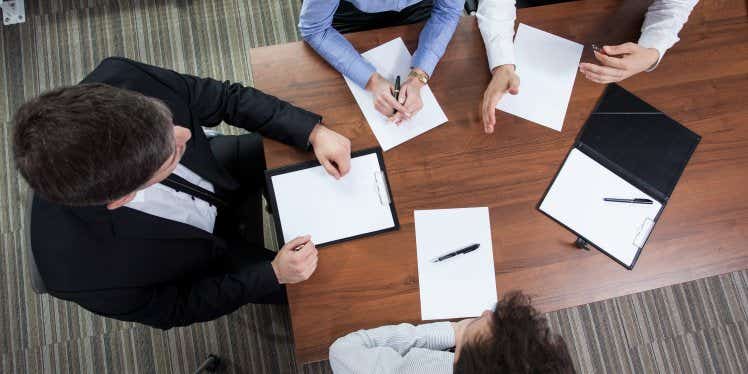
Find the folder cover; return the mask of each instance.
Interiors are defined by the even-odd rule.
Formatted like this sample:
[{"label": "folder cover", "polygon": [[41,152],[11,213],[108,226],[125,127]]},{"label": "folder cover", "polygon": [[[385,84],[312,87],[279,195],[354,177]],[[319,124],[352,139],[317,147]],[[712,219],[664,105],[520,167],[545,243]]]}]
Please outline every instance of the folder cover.
[{"label": "folder cover", "polygon": [[[610,84],[585,124],[564,163],[538,205],[538,209],[627,268],[632,269],[643,247],[699,142],[701,137],[655,108],[616,84]],[[585,186],[584,174],[576,173],[578,181],[569,182],[565,178],[573,166],[569,161],[580,162],[589,170],[595,168],[582,159],[587,157],[614,174],[606,176],[595,171],[597,177],[613,182],[619,177],[619,184],[630,184],[631,188],[622,191],[638,191],[638,197],[651,197],[658,211],[654,215],[643,211],[644,207],[621,203],[611,203],[588,210],[598,214],[604,209],[608,209],[611,215],[581,218],[575,225],[567,224],[571,215],[566,215],[553,208],[554,201],[547,201],[550,192],[552,199],[561,199],[560,190],[568,191],[572,189],[553,187],[557,182],[576,183],[580,189],[586,188],[602,195],[611,194],[604,191],[595,191],[595,187]],[[641,211],[642,220],[631,243],[634,253],[624,261],[614,248],[604,248],[589,237],[608,238],[593,230],[599,230],[606,219],[615,221],[622,211],[628,214],[635,210]],[[600,183],[599,189],[609,189],[604,183]],[[585,224],[594,220],[604,220],[595,224]],[[589,207],[580,206],[578,211],[583,212]]]}]

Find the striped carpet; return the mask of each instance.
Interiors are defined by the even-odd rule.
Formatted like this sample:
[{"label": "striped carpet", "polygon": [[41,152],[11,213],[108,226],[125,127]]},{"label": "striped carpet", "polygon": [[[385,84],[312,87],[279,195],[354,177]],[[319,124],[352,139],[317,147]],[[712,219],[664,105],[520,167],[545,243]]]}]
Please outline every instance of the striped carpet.
[{"label": "striped carpet", "polygon": [[[249,305],[216,321],[163,332],[138,325],[99,318],[67,302],[33,294],[27,281],[23,216],[27,187],[13,170],[9,143],[11,113],[26,99],[48,89],[77,82],[105,56],[120,55],[190,73],[252,84],[252,77],[248,57],[252,47],[298,40],[296,29],[300,0],[26,0],[28,21],[24,24],[0,28],[0,115],[2,119],[0,143],[0,373],[191,373],[210,352],[222,357],[229,373],[330,373],[327,362],[302,367],[295,363],[287,308]],[[748,270],[550,313],[548,317],[552,329],[565,337],[579,373],[748,373]],[[236,133],[234,129],[222,128],[225,133]]]}]

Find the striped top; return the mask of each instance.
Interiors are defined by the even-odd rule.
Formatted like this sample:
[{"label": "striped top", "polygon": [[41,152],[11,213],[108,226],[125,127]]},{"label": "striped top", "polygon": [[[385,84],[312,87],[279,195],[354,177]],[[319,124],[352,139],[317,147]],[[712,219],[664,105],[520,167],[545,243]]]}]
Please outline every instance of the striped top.
[{"label": "striped top", "polygon": [[400,373],[449,374],[453,372],[454,353],[445,350],[455,347],[454,330],[450,322],[439,322],[415,326],[408,324],[391,325],[368,330],[360,330],[349,334],[336,340],[330,348],[329,357],[333,372],[337,374]]}]

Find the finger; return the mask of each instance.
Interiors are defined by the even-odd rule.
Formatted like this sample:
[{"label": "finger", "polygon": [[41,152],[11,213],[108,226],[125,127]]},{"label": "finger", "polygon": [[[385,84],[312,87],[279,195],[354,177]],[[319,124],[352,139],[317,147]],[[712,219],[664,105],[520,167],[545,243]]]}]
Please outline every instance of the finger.
[{"label": "finger", "polygon": [[608,56],[604,54],[594,51],[594,54],[598,61],[599,61],[605,65],[615,68],[625,70],[626,68],[625,64],[622,58]]},{"label": "finger", "polygon": [[589,80],[590,80],[594,82],[604,84],[612,82],[612,80],[610,80],[610,78],[602,76],[598,74],[590,72],[586,73],[585,72],[585,77]]},{"label": "finger", "polygon": [[308,235],[303,235],[305,236],[300,236],[295,238],[288,242],[283,246],[283,248],[292,250],[296,248],[309,242],[312,236]]},{"label": "finger", "polygon": [[605,66],[600,66],[592,64],[583,63],[584,67],[584,73],[593,73],[600,76],[604,77],[608,77],[611,79],[619,79],[623,77],[623,71],[621,70]]},{"label": "finger", "polygon": [[339,172],[331,162],[327,160],[323,160],[322,165],[324,167],[328,174],[332,176],[337,179],[340,179],[340,174]]},{"label": "finger", "polygon": [[316,248],[311,240],[308,240],[299,251],[296,252],[296,256],[301,259],[305,259],[309,256],[315,253],[316,249]]},{"label": "finger", "polygon": [[402,87],[399,95],[398,100],[400,104],[404,104],[408,95],[408,87],[407,85],[403,87]]},{"label": "finger", "polygon": [[509,83],[509,87],[508,92],[513,95],[515,95],[519,93],[520,80],[518,76],[514,75],[511,79]]},{"label": "finger", "polygon": [[388,120],[394,123],[399,125],[402,120],[404,116],[402,112],[396,112],[395,114],[390,117],[389,118]]},{"label": "finger", "polygon": [[335,161],[338,166],[339,172],[341,176],[341,177],[346,175],[349,172],[350,168],[350,153],[351,152],[347,151],[345,152],[341,152],[341,154],[337,157]]},{"label": "finger", "polygon": [[637,44],[629,42],[624,44],[609,46],[603,46],[603,50],[606,54],[611,55],[618,55],[631,53],[636,52]]},{"label": "finger", "polygon": [[393,109],[399,112],[403,112],[403,114],[407,117],[411,116],[410,115],[405,107],[397,101],[394,97],[390,96],[389,97],[385,97],[385,100],[386,104],[390,105]]},{"label": "finger", "polygon": [[492,121],[492,118],[489,112],[490,108],[490,97],[486,92],[482,101],[482,106],[481,110],[483,119],[484,129],[485,133],[490,133],[495,120],[495,116]]},{"label": "finger", "polygon": [[386,116],[390,116],[392,112],[392,108],[388,108],[387,106],[383,104],[383,101],[376,101],[375,104],[375,109],[382,114]]}]

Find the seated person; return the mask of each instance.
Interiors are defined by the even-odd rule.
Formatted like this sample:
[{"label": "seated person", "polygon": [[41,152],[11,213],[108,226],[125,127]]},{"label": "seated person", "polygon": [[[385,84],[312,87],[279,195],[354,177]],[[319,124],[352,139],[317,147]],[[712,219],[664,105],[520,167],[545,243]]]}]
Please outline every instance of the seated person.
[{"label": "seated person", "polygon": [[[299,29],[304,40],[338,71],[356,84],[373,94],[375,108],[381,113],[397,124],[418,112],[422,107],[420,90],[428,81],[437,63],[445,52],[446,48],[454,33],[462,12],[464,0],[408,0],[400,1],[364,0],[305,0],[302,5],[300,16]],[[376,72],[375,67],[363,58],[339,32],[373,28],[374,25],[381,27],[417,22],[428,18],[420,34],[418,47],[413,56],[410,74],[402,85],[399,94],[399,102],[393,96],[394,85]]]},{"label": "seated person", "polygon": [[[595,51],[594,55],[601,65],[590,63],[581,63],[579,69],[591,81],[603,84],[620,81],[643,71],[653,71],[667,50],[679,40],[678,35],[698,0],[654,0],[648,9],[641,30],[641,35],[637,43],[630,42],[618,45],[602,45],[602,51]],[[486,47],[492,78],[484,94],[481,106],[481,110],[485,133],[493,133],[495,124],[495,107],[505,93],[518,94],[520,87],[520,79],[515,73],[513,44],[514,26],[516,15],[514,0],[480,0],[477,12],[478,24]]]},{"label": "seated person", "polygon": [[335,178],[347,173],[350,163],[350,141],[321,124],[321,117],[241,84],[195,77],[121,58],[107,58],[78,85],[52,90],[22,105],[14,116],[13,152],[18,169],[35,193],[31,221],[31,246],[42,278],[51,295],[76,303],[94,313],[125,321],[133,321],[164,329],[218,318],[248,303],[286,303],[284,284],[306,280],[315,271],[318,253],[309,236],[297,238],[285,244],[277,254],[262,248],[261,197],[265,165],[261,137],[255,133],[235,136],[206,137],[201,126],[216,126],[222,122],[261,134],[305,150],[313,148],[318,159]]},{"label": "seated person", "polygon": [[574,368],[563,338],[551,334],[544,319],[530,304],[529,298],[518,292],[508,294],[498,302],[494,311],[487,310],[478,318],[466,319],[456,323],[442,322],[419,325],[402,324],[354,332],[335,341],[331,347],[329,354],[331,367],[336,374],[357,373],[425,373],[429,374],[448,373],[472,374],[497,373],[574,373]]}]

